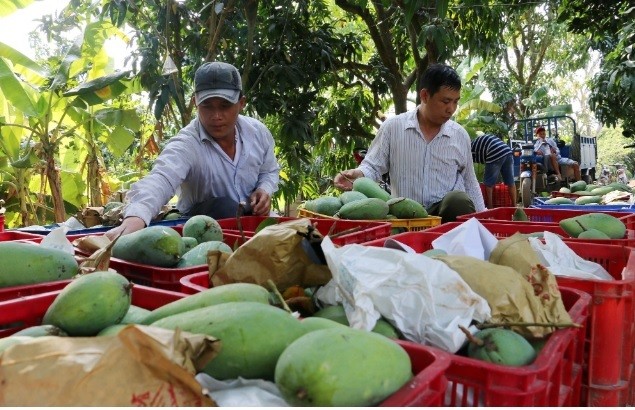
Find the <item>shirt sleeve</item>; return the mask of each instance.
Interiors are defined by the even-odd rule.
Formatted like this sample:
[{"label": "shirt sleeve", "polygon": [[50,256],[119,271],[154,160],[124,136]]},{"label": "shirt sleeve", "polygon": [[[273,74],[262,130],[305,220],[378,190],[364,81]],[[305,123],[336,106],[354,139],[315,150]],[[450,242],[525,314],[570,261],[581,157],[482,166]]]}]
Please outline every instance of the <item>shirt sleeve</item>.
[{"label": "shirt sleeve", "polygon": [[257,188],[263,189],[266,192],[271,196],[278,190],[280,168],[275,156],[274,147],[275,144],[272,136],[268,129],[265,128],[264,132],[266,140],[268,144],[263,164],[262,164],[258,178]]},{"label": "shirt sleeve", "polygon": [[389,137],[390,133],[385,121],[378,131],[358,169],[367,177],[376,181],[380,181],[383,175],[389,171]]},{"label": "shirt sleeve", "polygon": [[184,141],[176,141],[168,143],[156,160],[149,174],[132,185],[126,196],[128,203],[124,210],[124,218],[132,216],[141,218],[148,227],[152,218],[158,214],[163,206],[173,197],[177,189],[186,177],[191,166],[189,161],[192,157]]}]

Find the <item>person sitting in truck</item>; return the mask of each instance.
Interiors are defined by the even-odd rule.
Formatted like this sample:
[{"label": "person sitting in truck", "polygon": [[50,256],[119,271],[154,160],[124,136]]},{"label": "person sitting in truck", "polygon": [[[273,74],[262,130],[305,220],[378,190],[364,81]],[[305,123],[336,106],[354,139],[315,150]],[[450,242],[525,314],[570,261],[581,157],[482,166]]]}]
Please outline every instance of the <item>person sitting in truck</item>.
[{"label": "person sitting in truck", "polygon": [[576,181],[581,179],[580,167],[578,163],[572,159],[561,156],[560,151],[554,139],[550,138],[546,138],[546,129],[541,126],[536,129],[536,132],[537,139],[534,145],[534,152],[538,155],[544,156],[545,165],[548,169],[551,168],[556,174],[556,179],[561,182],[562,178],[560,169],[560,165],[572,166],[574,173],[574,177]]}]

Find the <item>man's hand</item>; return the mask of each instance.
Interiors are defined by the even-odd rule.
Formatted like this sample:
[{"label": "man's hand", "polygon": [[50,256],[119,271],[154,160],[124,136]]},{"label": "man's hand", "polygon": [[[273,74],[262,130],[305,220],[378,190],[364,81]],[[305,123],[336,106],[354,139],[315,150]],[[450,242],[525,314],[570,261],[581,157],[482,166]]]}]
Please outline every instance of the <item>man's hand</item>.
[{"label": "man's hand", "polygon": [[126,217],[120,225],[107,231],[105,234],[111,241],[118,237],[120,234],[125,235],[139,230],[145,228],[145,223],[142,218],[136,217]]},{"label": "man's hand", "polygon": [[258,216],[268,216],[270,212],[271,206],[271,197],[267,192],[260,188],[257,188],[250,196],[250,205],[252,210],[252,214]]},{"label": "man's hand", "polygon": [[342,190],[347,191],[352,190],[352,182],[356,179],[364,176],[361,170],[355,169],[350,170],[342,171],[335,176],[334,181],[334,186]]}]

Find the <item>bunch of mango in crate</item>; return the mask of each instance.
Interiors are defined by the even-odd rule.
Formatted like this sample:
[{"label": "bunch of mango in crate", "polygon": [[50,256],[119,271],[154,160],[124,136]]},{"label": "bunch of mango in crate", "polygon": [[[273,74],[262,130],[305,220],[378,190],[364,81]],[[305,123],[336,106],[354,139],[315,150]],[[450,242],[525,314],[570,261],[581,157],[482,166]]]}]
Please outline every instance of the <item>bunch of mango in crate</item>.
[{"label": "bunch of mango in crate", "polygon": [[0,340],[0,352],[16,344],[27,343],[37,336],[52,336],[48,343],[65,343],[62,338],[77,337],[114,337],[129,326],[149,326],[211,336],[217,339],[221,346],[216,356],[196,370],[219,380],[233,380],[238,378],[267,380],[275,383],[284,398],[290,405],[335,406],[368,406],[377,404],[400,389],[413,377],[410,356],[398,343],[379,333],[358,330],[337,322],[341,315],[330,313],[324,317],[299,319],[291,313],[277,306],[270,291],[260,285],[248,283],[236,283],[219,286],[171,302],[151,311],[132,304],[133,284],[120,274],[112,271],[98,271],[80,276],[60,291],[44,314],[41,325],[28,327]]},{"label": "bunch of mango in crate", "polygon": [[545,201],[545,204],[576,205],[621,205],[630,206],[633,191],[631,187],[623,183],[615,182],[605,185],[599,185],[589,184],[581,180],[569,184],[569,186],[560,188],[559,192],[566,194],[575,194],[575,198],[563,196],[553,197]]},{"label": "bunch of mango in crate", "polygon": [[231,254],[233,251],[231,247],[223,242],[223,234],[222,229],[217,221],[207,215],[196,215],[186,221],[183,227],[182,236],[172,228],[157,225],[146,227],[138,231],[119,237],[112,249],[113,257],[135,263],[144,264],[152,266],[181,268],[206,264],[208,251],[215,250]]},{"label": "bunch of mango in crate", "polygon": [[324,195],[304,203],[305,210],[324,215],[338,217],[342,219],[361,220],[402,219],[424,218],[429,216],[424,206],[415,200],[404,197],[394,198],[375,181],[367,177],[362,177],[354,180],[352,190],[345,192],[338,196],[332,196]]},{"label": "bunch of mango in crate", "polygon": [[609,214],[598,212],[593,212],[561,220],[559,224],[562,229],[572,237],[576,238],[597,239],[621,239],[625,237],[626,231],[626,226],[623,221]]}]

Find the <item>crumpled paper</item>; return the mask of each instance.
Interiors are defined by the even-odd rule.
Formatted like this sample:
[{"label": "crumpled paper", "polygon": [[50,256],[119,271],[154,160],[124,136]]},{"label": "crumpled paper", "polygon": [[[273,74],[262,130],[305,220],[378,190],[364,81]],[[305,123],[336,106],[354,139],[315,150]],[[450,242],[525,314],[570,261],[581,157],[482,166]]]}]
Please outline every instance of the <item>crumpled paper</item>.
[{"label": "crumpled paper", "polygon": [[215,403],[204,394],[195,376],[218,352],[220,348],[218,340],[210,336],[170,330],[149,326],[129,325],[114,336],[88,337],[70,337],[44,336],[9,347],[0,354],[0,403],[5,406],[153,406],[209,406]]},{"label": "crumpled paper", "polygon": [[443,250],[449,255],[464,256],[471,256],[483,260],[488,260],[491,253],[498,243],[498,239],[475,218],[473,217],[437,238],[432,243],[433,248]]},{"label": "crumpled paper", "polygon": [[67,239],[66,234],[68,227],[64,226],[59,227],[55,228],[51,231],[41,240],[40,245],[47,248],[57,249],[73,255],[75,254],[75,250],[72,243]]},{"label": "crumpled paper", "polygon": [[406,339],[422,344],[434,346],[455,353],[467,339],[458,326],[468,327],[473,320],[483,322],[491,318],[491,311],[485,299],[475,293],[458,274],[444,263],[420,254],[413,254],[391,249],[353,244],[336,248],[329,237],[325,237],[321,245],[333,278],[328,284],[317,291],[315,296],[325,304],[343,304],[351,327],[370,331],[381,316],[400,330]]},{"label": "crumpled paper", "polygon": [[531,237],[527,238],[541,260],[541,263],[547,267],[551,273],[557,276],[565,276],[583,279],[608,280],[615,280],[603,266],[597,263],[583,259],[570,248],[566,244],[557,234],[546,231],[544,233],[544,244],[539,238]]}]

